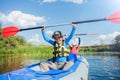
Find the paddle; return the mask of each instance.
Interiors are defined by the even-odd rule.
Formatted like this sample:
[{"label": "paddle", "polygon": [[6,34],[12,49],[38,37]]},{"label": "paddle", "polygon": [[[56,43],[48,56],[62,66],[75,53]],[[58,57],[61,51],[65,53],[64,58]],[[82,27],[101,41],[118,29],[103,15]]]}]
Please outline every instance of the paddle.
[{"label": "paddle", "polygon": [[[111,22],[120,24],[120,11],[119,11],[115,13],[106,18],[98,19],[88,20],[82,21],[72,22],[75,24],[87,23],[94,22],[104,21],[108,20],[106,21],[111,21]],[[22,31],[29,30],[42,28],[42,26],[30,28],[22,29],[20,29],[15,26],[8,26],[10,27],[3,28],[2,31],[2,36],[5,37],[9,36],[13,36],[19,32]],[[64,24],[56,25],[46,26],[46,28],[51,27],[61,26],[70,25],[70,23],[66,23],[68,24]]]},{"label": "paddle", "polygon": [[90,36],[99,35],[96,33],[92,34],[88,34],[87,33],[83,34],[75,34],[75,36],[86,36],[84,35]]},{"label": "paddle", "polygon": [[[75,34],[75,36],[90,36],[99,35],[97,33],[91,34],[93,33],[89,34],[85,33],[83,34]],[[66,37],[69,35],[66,34],[62,36]]]}]

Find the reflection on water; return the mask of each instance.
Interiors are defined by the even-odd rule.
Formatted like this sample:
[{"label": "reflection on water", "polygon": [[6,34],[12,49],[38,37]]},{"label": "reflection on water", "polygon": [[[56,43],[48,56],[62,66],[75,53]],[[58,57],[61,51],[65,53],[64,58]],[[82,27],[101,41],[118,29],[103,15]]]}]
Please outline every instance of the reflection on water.
[{"label": "reflection on water", "polygon": [[[93,52],[95,53],[90,54],[92,53],[85,53],[88,55],[84,55],[87,59],[89,63],[90,67],[89,71],[90,75],[90,80],[120,80],[120,53],[113,53],[113,52],[111,53],[107,52],[101,53],[97,53]],[[0,74],[15,70],[22,68],[28,65],[35,64],[33,63],[38,63],[40,60],[41,59],[39,55],[18,55],[8,54],[6,55],[0,55]]]},{"label": "reflection on water", "polygon": [[18,56],[12,56],[14,55],[7,56],[9,55],[3,55],[5,56],[0,56],[0,73],[3,73],[14,70],[21,68],[25,65],[23,64],[21,63],[25,60],[24,59]]},{"label": "reflection on water", "polygon": [[37,57],[40,57],[38,55],[34,56],[30,55],[20,55],[16,54],[18,55],[12,54],[8,54],[6,55],[0,55],[0,74],[5,73],[10,71],[14,71],[15,70],[20,69],[26,66],[34,63],[37,63],[41,60],[35,60],[37,59],[41,59]]},{"label": "reflection on water", "polygon": [[115,56],[109,56],[111,55],[107,56],[102,56],[104,55],[100,56],[86,56],[87,59],[89,63],[90,67],[89,69],[90,77],[91,80],[120,80],[120,55],[119,54]]}]

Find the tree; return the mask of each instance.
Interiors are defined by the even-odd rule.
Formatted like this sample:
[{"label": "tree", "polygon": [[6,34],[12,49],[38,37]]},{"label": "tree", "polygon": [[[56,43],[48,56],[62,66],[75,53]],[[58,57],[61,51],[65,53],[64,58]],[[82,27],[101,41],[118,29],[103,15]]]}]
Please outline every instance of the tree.
[{"label": "tree", "polygon": [[[9,37],[3,37],[0,35],[0,49],[4,49],[2,48],[8,49],[18,47],[18,46],[26,44],[26,43],[25,39],[21,36],[17,36]],[[2,29],[2,27],[0,27],[0,33],[1,35]]]},{"label": "tree", "polygon": [[120,35],[117,35],[115,39],[116,43],[119,44],[120,44]]},{"label": "tree", "polygon": [[120,51],[120,34],[116,36],[115,39],[114,49],[117,51]]}]

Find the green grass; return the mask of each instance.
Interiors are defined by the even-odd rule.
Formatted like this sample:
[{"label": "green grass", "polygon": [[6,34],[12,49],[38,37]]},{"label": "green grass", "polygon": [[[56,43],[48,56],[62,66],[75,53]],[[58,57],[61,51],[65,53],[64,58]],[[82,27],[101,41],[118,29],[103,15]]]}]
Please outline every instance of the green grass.
[{"label": "green grass", "polygon": [[[16,48],[8,48],[10,49],[4,48],[0,49],[0,56],[9,55],[9,56],[12,55],[16,55],[27,56],[25,55],[29,56],[32,56],[40,59],[44,59],[52,57],[53,47],[51,46],[40,46],[26,45],[22,45]],[[103,50],[103,52],[108,49],[104,48],[103,46],[102,48],[100,47],[101,48],[97,47],[81,47],[79,51],[79,53],[83,55],[89,53],[89,54],[93,54],[93,52],[102,52]],[[97,53],[96,55],[98,55]]]},{"label": "green grass", "polygon": [[0,51],[0,55],[4,55],[13,54],[18,55],[16,54],[20,55],[24,55],[31,56],[31,55],[34,56],[38,55],[39,57],[44,58],[48,58],[52,56],[53,47],[51,46],[19,46],[18,48],[6,49],[1,49]]}]

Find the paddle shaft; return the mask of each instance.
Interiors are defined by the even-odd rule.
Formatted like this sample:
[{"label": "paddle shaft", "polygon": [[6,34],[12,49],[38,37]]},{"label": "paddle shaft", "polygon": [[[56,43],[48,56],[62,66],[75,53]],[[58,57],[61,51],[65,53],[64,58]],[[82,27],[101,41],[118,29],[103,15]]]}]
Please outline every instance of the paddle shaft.
[{"label": "paddle shaft", "polygon": [[95,34],[75,34],[76,36],[87,35],[99,35],[97,33]]},{"label": "paddle shaft", "polygon": [[43,28],[39,26],[39,27],[28,28],[24,29],[20,29],[19,31],[22,31],[35,29]]},{"label": "paddle shaft", "polygon": [[89,35],[87,34],[75,34],[76,36],[85,35]]},{"label": "paddle shaft", "polygon": [[99,19],[87,20],[84,21],[72,22],[76,24],[88,23],[93,22],[106,21],[108,19],[105,18],[101,18],[103,19]]},{"label": "paddle shaft", "polygon": [[[101,19],[97,19],[89,20],[81,21],[73,22],[71,23],[78,24],[87,23],[94,22],[105,21],[107,19],[105,18]],[[70,25],[70,23],[65,23],[67,24],[60,24],[56,25],[46,26],[46,28],[52,27],[61,26]],[[20,29],[20,31],[22,31],[29,30],[42,28],[42,26],[40,26],[38,27],[28,28],[24,29]]]},{"label": "paddle shaft", "polygon": [[[41,26],[37,27],[29,28],[24,29],[20,29],[20,31],[30,30],[35,29],[39,29],[43,27]],[[59,24],[57,25],[45,26],[47,28],[59,26],[63,26],[68,25],[70,24]]]},{"label": "paddle shaft", "polygon": [[[107,20],[113,22],[113,23],[117,23],[120,24],[120,11],[119,11],[115,13],[114,13],[108,17],[99,19],[86,20],[82,21],[78,21],[72,22],[73,24],[77,24],[88,23],[94,22],[107,21]],[[43,28],[43,26],[41,26],[30,28],[20,29],[15,26],[8,26],[10,27],[3,28],[2,31],[2,36],[7,37],[8,36],[12,36],[18,33],[18,32],[27,30],[38,29]],[[56,25],[44,26],[47,28],[52,27],[61,26],[70,25],[71,23],[67,23],[65,24],[60,24]],[[86,34],[81,34],[84,35],[88,35]]]},{"label": "paddle shaft", "polygon": [[109,20],[112,20],[119,19],[120,17],[116,17],[108,19],[106,18],[96,19],[90,20],[80,21],[74,22],[72,23],[79,24],[85,23],[96,22]]},{"label": "paddle shaft", "polygon": [[[99,35],[96,33],[91,34],[93,33],[89,34],[90,33],[83,33],[81,34],[75,34],[75,36],[79,36],[83,35],[81,36],[88,35]],[[66,33],[64,36],[68,36]]]}]

